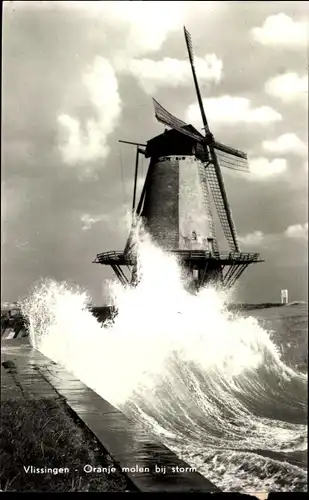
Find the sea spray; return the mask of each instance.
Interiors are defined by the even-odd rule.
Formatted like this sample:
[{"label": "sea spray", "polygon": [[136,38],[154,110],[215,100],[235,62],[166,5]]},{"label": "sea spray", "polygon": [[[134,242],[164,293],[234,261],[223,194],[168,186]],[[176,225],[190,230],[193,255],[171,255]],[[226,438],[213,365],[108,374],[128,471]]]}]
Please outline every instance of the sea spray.
[{"label": "sea spray", "polygon": [[[234,457],[261,449],[284,453],[300,451],[306,447],[305,405],[306,395],[306,377],[285,366],[281,360],[279,350],[270,339],[269,333],[263,329],[255,319],[242,317],[227,311],[226,306],[229,295],[210,286],[194,294],[187,292],[180,268],[174,256],[164,252],[144,234],[138,244],[138,284],[134,287],[124,287],[114,282],[110,283],[111,299],[118,312],[113,321],[106,325],[100,325],[88,309],[90,298],[86,292],[74,286],[49,280],[39,284],[22,304],[22,312],[28,321],[32,344],[48,357],[61,364],[100,395],[138,421],[192,465],[198,462],[201,472],[208,476],[211,470],[212,480],[219,486],[230,487],[231,471],[235,472],[237,459],[233,458],[230,468],[228,456]],[[252,485],[262,487],[264,479],[250,467],[242,473],[247,490]],[[280,490],[280,466],[277,479],[272,486]],[[301,485],[305,484],[304,472],[297,468],[297,476],[302,476]],[[272,459],[259,457],[257,463],[264,462]]]}]

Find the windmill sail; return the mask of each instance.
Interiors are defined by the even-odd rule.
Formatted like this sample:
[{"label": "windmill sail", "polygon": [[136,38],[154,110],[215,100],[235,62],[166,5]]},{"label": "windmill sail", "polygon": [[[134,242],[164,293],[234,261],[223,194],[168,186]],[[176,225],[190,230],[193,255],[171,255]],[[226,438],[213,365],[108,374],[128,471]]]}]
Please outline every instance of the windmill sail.
[{"label": "windmill sail", "polygon": [[154,98],[153,101],[155,111],[155,115],[158,121],[170,127],[171,128],[176,130],[198,141],[204,138],[198,131],[191,127],[191,129],[196,130],[193,132],[188,130],[183,127],[188,127],[188,124],[187,124],[170,113],[157,101]]},{"label": "windmill sail", "polygon": [[213,144],[220,166],[227,168],[244,172],[249,172],[247,155],[243,152],[230,147],[216,141]]},{"label": "windmill sail", "polygon": [[153,102],[155,111],[155,115],[157,119],[165,124],[166,124],[173,128],[180,128],[187,125],[185,122],[179,119],[167,111],[157,100],[153,98]]},{"label": "windmill sail", "polygon": [[216,140],[213,144],[216,150],[218,150],[227,154],[231,155],[247,160],[247,154],[241,151],[225,145],[217,141]]},{"label": "windmill sail", "polygon": [[207,120],[199,88],[197,78],[195,71],[194,60],[194,56],[193,52],[191,36],[189,32],[187,31],[185,27],[184,26],[184,31],[187,48],[193,77],[195,87],[202,118],[204,128],[206,133],[209,131],[208,123]]},{"label": "windmill sail", "polygon": [[223,152],[219,150],[216,150],[216,153],[219,165],[222,167],[238,171],[240,172],[249,173],[248,161],[247,159],[243,159]]},{"label": "windmill sail", "polygon": [[215,168],[213,164],[209,163],[206,168],[206,176],[208,184],[211,190],[212,195],[219,218],[224,234],[229,245],[231,251],[239,252],[239,250],[236,233],[235,225],[231,217],[229,222],[227,215],[225,204],[224,204]]}]

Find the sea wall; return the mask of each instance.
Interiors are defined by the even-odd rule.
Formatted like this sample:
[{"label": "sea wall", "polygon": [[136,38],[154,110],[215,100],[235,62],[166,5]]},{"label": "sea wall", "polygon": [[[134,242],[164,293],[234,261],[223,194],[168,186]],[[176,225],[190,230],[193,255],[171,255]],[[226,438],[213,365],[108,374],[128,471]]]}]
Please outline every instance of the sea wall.
[{"label": "sea wall", "polygon": [[[29,345],[28,339],[1,340],[2,362],[1,371],[13,373],[13,378],[4,373],[7,377],[2,377],[2,396],[11,392],[11,397],[35,398],[43,396],[54,397],[60,396],[71,409],[78,419],[82,421],[101,444],[121,471],[140,492],[219,492],[218,488],[193,468],[181,460],[168,448],[152,438],[138,423],[128,418],[120,411],[94,392],[62,367],[56,364]],[[92,469],[92,464],[85,464],[84,471],[88,473],[101,473]]]},{"label": "sea wall", "polygon": [[265,309],[269,308],[278,307],[286,305],[287,304],[277,303],[260,303],[256,304],[242,303],[237,303],[233,304],[229,304],[228,306],[228,310],[233,311],[254,310],[261,309]]}]

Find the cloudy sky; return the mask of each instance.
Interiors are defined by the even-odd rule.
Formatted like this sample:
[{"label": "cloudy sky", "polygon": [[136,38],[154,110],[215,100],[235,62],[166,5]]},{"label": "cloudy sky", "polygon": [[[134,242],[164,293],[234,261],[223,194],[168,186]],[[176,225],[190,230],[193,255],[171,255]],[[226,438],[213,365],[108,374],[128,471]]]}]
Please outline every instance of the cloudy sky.
[{"label": "cloudy sky", "polygon": [[[244,251],[259,251],[266,262],[249,268],[239,283],[236,299],[252,301],[278,300],[281,288],[289,288],[291,300],[307,299],[308,166],[307,147],[308,136],[307,113],[308,12],[306,2],[107,2],[52,2],[10,1],[3,4],[2,142],[2,300],[14,301],[27,293],[32,284],[42,277],[72,281],[86,287],[97,304],[104,304],[106,280],[113,275],[107,268],[91,263],[97,253],[112,249],[123,249],[127,235],[127,213],[131,204],[135,152],[131,147],[118,144],[118,139],[144,142],[163,131],[163,127],[154,119],[151,97],[155,98],[173,114],[201,128],[183,36],[183,24],[191,32],[197,60],[196,64],[206,111],[212,130],[219,141],[249,152],[251,173],[246,175],[228,171],[224,175],[238,233]],[[147,164],[145,159],[141,173],[145,172]]]}]

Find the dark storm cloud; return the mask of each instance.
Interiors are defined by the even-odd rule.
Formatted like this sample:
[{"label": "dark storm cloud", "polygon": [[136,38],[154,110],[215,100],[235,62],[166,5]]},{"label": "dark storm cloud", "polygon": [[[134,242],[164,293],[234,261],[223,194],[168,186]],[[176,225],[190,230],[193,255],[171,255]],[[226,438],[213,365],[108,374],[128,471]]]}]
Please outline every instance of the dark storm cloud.
[{"label": "dark storm cloud", "polygon": [[[117,143],[119,138],[143,142],[162,131],[162,127],[154,119],[151,100],[133,75],[117,73],[122,109],[118,122],[108,137],[109,156],[79,165],[66,165],[59,149],[60,138],[59,115],[66,114],[79,120],[83,127],[86,119],[94,119],[97,112],[82,81],[82,77],[97,55],[112,61],[114,54],[123,51],[129,29],[123,20],[115,26],[109,18],[86,15],[86,11],[65,7],[34,4],[7,2],[4,10],[3,29],[2,178],[6,205],[3,211],[3,225],[2,294],[8,300],[14,300],[25,293],[35,280],[45,276],[74,281],[89,288],[97,304],[101,301],[102,282],[110,272],[91,263],[97,252],[123,247],[127,233],[122,220],[131,204],[131,192],[134,164],[134,149]],[[283,116],[282,122],[266,125],[212,125],[220,140],[245,150],[253,150],[255,155],[269,157],[261,148],[262,140],[274,138],[285,132],[293,132],[306,141],[307,114],[300,103],[286,103],[265,94],[264,87],[266,80],[289,70],[303,75],[306,70],[306,51],[265,47],[253,41],[250,35],[251,28],[262,25],[266,17],[283,12],[295,19],[304,16],[304,6],[298,2],[255,2],[223,3],[210,12],[206,1],[186,10],[185,23],[191,31],[197,57],[214,52],[223,62],[223,78],[220,84],[204,83],[202,87],[204,97],[217,97],[225,94],[249,98],[254,107],[269,105]],[[291,175],[251,183],[233,174],[225,175],[238,232],[243,235],[259,230],[266,234],[280,234],[290,225],[306,222],[307,184],[302,159],[285,155]],[[251,290],[253,300],[259,300],[253,291],[272,281],[273,293],[282,285],[278,275],[293,262],[292,244],[304,261],[303,244],[290,240],[283,249],[280,245],[264,250],[268,262],[259,266],[260,271],[248,271],[248,278],[244,277],[242,297]],[[167,85],[157,90],[155,97],[174,114],[184,119],[186,108],[195,101],[194,88],[185,86],[172,89]],[[181,23],[178,30],[170,32],[159,50],[140,55],[158,60],[167,57],[186,59]],[[84,231],[81,218],[85,215],[100,219]],[[295,293],[303,288],[298,277],[291,272],[290,280],[295,284]],[[283,256],[278,265],[275,247]],[[139,50],[132,50],[132,57],[139,57]],[[89,176],[83,174],[88,166],[90,170]]]}]

